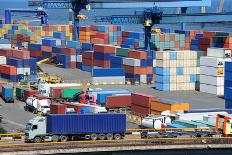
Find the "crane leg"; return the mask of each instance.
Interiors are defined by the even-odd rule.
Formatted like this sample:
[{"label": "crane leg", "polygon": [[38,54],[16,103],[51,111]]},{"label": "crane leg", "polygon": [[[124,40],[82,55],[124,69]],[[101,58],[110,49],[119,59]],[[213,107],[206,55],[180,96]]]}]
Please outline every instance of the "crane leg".
[{"label": "crane leg", "polygon": [[145,29],[145,50],[147,50],[148,57],[149,55],[150,57],[151,49],[151,45],[150,47],[151,41],[151,31],[152,27],[150,26],[146,26],[144,27]]}]

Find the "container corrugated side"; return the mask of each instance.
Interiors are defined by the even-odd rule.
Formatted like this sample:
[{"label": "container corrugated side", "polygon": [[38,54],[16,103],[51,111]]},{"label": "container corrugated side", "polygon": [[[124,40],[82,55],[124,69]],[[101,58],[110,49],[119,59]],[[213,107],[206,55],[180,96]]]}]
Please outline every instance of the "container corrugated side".
[{"label": "container corrugated side", "polygon": [[123,132],[123,134],[126,130],[126,115],[124,114],[79,114],[81,115],[75,114],[72,114],[68,115],[48,115],[47,118],[47,133],[54,134],[66,134],[87,133],[119,133]]}]

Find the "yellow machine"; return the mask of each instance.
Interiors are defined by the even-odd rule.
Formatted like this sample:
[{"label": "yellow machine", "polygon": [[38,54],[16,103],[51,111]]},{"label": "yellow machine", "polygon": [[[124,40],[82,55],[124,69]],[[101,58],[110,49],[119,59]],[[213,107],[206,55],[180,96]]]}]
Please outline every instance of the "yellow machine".
[{"label": "yellow machine", "polygon": [[39,78],[39,80],[43,81],[47,83],[61,83],[62,81],[62,80],[59,76],[53,75],[44,74],[44,76]]},{"label": "yellow machine", "polygon": [[152,31],[152,33],[162,34],[161,30],[158,28],[154,28],[150,31]]}]

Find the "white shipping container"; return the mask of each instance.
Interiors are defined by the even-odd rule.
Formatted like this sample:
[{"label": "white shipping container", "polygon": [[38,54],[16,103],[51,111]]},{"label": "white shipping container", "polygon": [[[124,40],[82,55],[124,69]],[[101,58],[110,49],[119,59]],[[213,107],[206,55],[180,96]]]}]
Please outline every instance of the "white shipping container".
[{"label": "white shipping container", "polygon": [[207,56],[209,56],[221,58],[230,58],[231,56],[231,50],[230,49],[222,48],[208,48],[207,51]]},{"label": "white shipping container", "polygon": [[140,82],[143,83],[147,83],[147,75],[140,75]]},{"label": "white shipping container", "polygon": [[224,67],[225,62],[227,61],[231,61],[231,58],[222,58],[212,57],[206,56],[208,57],[204,56],[206,57],[201,57],[200,60],[200,65],[202,66],[217,67]]},{"label": "white shipping container", "polygon": [[0,56],[0,65],[5,65],[6,63],[6,57],[4,56]]},{"label": "white shipping container", "polygon": [[82,62],[82,55],[77,55],[76,58],[77,63],[78,62]]},{"label": "white shipping container", "polygon": [[156,67],[156,59],[153,59],[153,67]]},{"label": "white shipping container", "polygon": [[70,58],[71,63],[72,62],[76,62],[76,55],[71,55]]},{"label": "white shipping container", "polygon": [[159,67],[169,67],[170,66],[169,61],[170,60],[156,60],[156,66]]},{"label": "white shipping container", "polygon": [[92,77],[92,81],[93,85],[94,83],[103,84],[119,84],[120,83],[125,84],[125,76],[116,76],[112,77]]},{"label": "white shipping container", "polygon": [[0,49],[7,49],[11,48],[11,44],[0,44]]},{"label": "white shipping container", "polygon": [[170,58],[170,56],[169,51],[164,51],[158,52],[157,50],[156,55],[156,59],[159,60],[169,60]]},{"label": "white shipping container", "polygon": [[223,112],[224,111],[220,112],[212,112],[196,113],[177,113],[176,115],[176,119],[179,120],[185,120],[189,121],[194,120],[204,120],[204,116],[209,116],[207,115],[213,116],[217,116],[215,115],[220,114],[224,115],[228,113],[227,112]]},{"label": "white shipping container", "polygon": [[223,96],[224,94],[224,86],[217,86],[204,84],[200,84],[200,91],[203,92],[211,94],[214,94],[219,96]]},{"label": "white shipping container", "polygon": [[139,59],[127,58],[123,58],[123,65],[132,66],[141,66],[141,61]]},{"label": "white shipping container", "polygon": [[204,75],[200,75],[200,83],[205,84],[217,86],[224,86],[224,77],[210,76]]},{"label": "white shipping container", "polygon": [[224,76],[224,67],[214,67],[200,66],[200,74],[212,76]]}]

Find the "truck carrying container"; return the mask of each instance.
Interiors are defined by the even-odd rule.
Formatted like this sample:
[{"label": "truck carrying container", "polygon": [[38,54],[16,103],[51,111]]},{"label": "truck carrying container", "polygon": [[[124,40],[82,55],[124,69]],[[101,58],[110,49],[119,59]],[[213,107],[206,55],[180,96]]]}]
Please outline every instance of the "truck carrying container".
[{"label": "truck carrying container", "polygon": [[14,103],[14,99],[13,94],[14,94],[13,91],[13,85],[2,85],[2,91],[1,95],[3,100],[7,103]]},{"label": "truck carrying container", "polygon": [[126,114],[120,114],[106,113],[104,114],[70,114],[48,115],[46,120],[44,117],[36,117],[32,119],[27,123],[25,131],[25,141],[28,142],[54,141],[52,142],[72,140],[83,138],[86,139],[97,140],[97,139],[101,140],[108,139],[106,140],[119,139],[124,138],[126,129]]},{"label": "truck carrying container", "polygon": [[19,100],[23,100],[24,91],[28,88],[24,87],[18,86],[20,87],[16,87],[16,99]]}]

